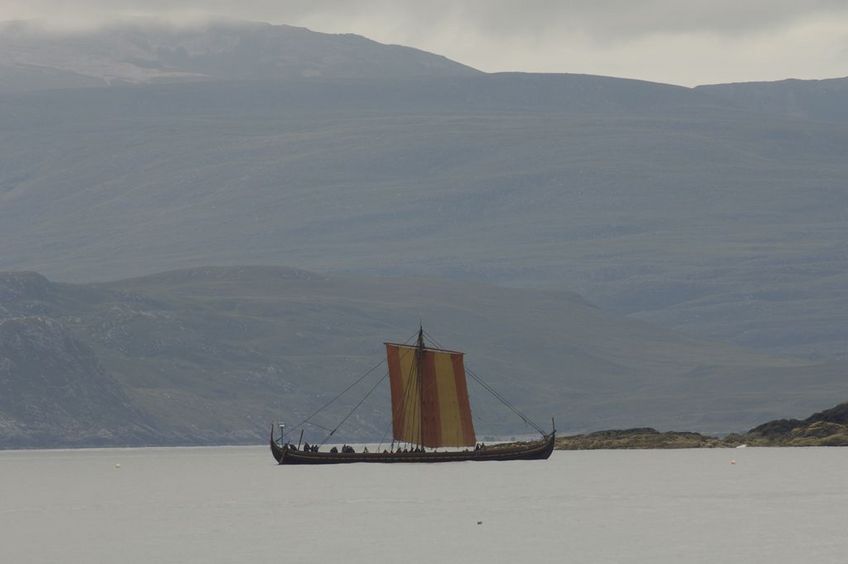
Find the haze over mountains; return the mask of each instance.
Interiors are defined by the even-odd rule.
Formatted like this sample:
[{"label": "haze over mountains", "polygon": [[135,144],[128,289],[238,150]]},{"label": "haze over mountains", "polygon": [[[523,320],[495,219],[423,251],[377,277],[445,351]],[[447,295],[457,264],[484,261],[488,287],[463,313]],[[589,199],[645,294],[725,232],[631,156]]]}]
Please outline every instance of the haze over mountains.
[{"label": "haze over mountains", "polygon": [[696,90],[713,96],[722,98],[737,106],[762,112],[771,112],[830,122],[836,121],[841,122],[848,120],[848,105],[845,100],[848,96],[848,77],[822,80],[789,80],[774,82],[747,83],[698,86]]},{"label": "haze over mountains", "polygon": [[178,28],[148,20],[139,20],[132,23],[119,24],[88,32],[56,32],[32,22],[10,22],[0,25],[0,91],[22,91],[51,88],[225,80],[263,80],[329,76],[337,78],[357,78],[470,75],[477,71],[439,56],[402,46],[386,46],[355,35],[330,35],[290,26],[233,21]]},{"label": "haze over mountains", "polygon": [[[542,328],[511,305],[495,316],[500,327],[523,326],[529,340],[557,327],[569,336],[538,352],[546,357],[525,374],[531,389],[515,391],[537,415],[554,408],[542,400],[560,387],[541,374],[560,363],[571,339],[617,340],[622,343],[612,370],[607,352],[574,378],[586,378],[584,388],[565,387],[556,400],[575,416],[567,424],[587,429],[629,424],[664,425],[638,417],[664,411],[648,401],[618,405],[625,381],[668,401],[670,413],[698,412],[684,392],[727,384],[743,401],[722,395],[706,417],[657,414],[662,421],[711,432],[737,430],[772,417],[801,414],[832,405],[834,396],[848,392],[840,362],[848,358],[848,232],[846,79],[683,87],[587,75],[484,74],[439,56],[350,36],[332,36],[284,26],[230,22],[186,29],[136,24],[70,36],[46,35],[27,24],[5,24],[0,39],[0,270],[36,270],[54,280],[80,282],[115,280],[177,268],[246,264],[288,265],[324,273],[439,278],[470,284],[457,295],[474,296],[478,282],[523,288],[496,295],[500,300],[538,300],[536,311],[558,311],[561,317]],[[63,351],[82,351],[75,365],[98,377],[117,378],[114,397],[139,411],[118,436],[183,441],[193,429],[163,426],[140,391],[148,365],[141,355],[118,359],[67,311],[47,315],[35,308],[36,320],[14,322],[15,331],[48,332]],[[664,355],[636,338],[646,325],[619,338],[614,327],[637,322],[623,315],[696,337],[758,349],[758,353],[702,348],[653,376],[639,350]],[[568,290],[609,311],[611,322],[595,333],[573,318]],[[493,351],[492,378],[504,384],[517,367],[483,343],[469,342],[470,347]],[[278,374],[316,374],[338,365],[289,365],[275,359]],[[428,288],[414,285],[419,306],[401,313],[415,317],[435,306]],[[201,383],[208,367],[194,359],[179,378]],[[375,346],[388,337],[381,331],[362,332],[352,321],[347,329]],[[751,381],[720,367],[739,353]],[[247,358],[230,365],[222,381],[253,371]],[[239,419],[229,440],[254,438],[246,419]],[[244,403],[266,417],[277,409],[249,398]],[[197,437],[227,440],[225,424]],[[323,314],[322,331],[344,316],[335,310]],[[466,326],[454,315],[444,317],[448,332]],[[181,352],[157,368],[161,375],[173,371]],[[321,389],[313,387],[297,402],[309,406]],[[605,409],[587,398],[609,392]],[[398,312],[393,329],[409,325]],[[623,377],[606,388],[610,373]],[[386,282],[367,282],[387,292]],[[16,310],[8,319],[28,316]]]},{"label": "haze over mountains", "polygon": [[[513,289],[434,280],[329,276],[286,268],[236,267],[188,269],[105,284],[59,284],[33,273],[0,274],[0,420],[0,447],[23,446],[261,442],[272,420],[283,418],[291,425],[303,419],[384,358],[383,342],[414,337],[418,317],[424,317],[425,329],[444,346],[467,351],[466,365],[544,425],[554,415],[561,430],[575,430],[646,425],[716,432],[742,430],[785,413],[800,414],[845,392],[845,365],[825,365],[771,357],[730,346],[695,341],[641,322],[606,314],[569,292]],[[390,419],[388,388],[384,382],[335,437],[377,440],[384,435]],[[477,430],[482,435],[532,431],[473,381],[469,383]],[[321,440],[386,372],[381,365],[369,377],[315,420],[321,427],[308,427],[307,440]]]}]

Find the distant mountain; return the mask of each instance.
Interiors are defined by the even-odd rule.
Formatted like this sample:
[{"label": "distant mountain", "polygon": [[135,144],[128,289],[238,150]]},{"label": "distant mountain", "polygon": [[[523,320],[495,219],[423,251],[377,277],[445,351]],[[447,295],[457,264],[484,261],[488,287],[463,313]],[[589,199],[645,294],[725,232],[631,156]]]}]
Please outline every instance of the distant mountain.
[{"label": "distant mountain", "polygon": [[381,77],[444,76],[461,76],[477,74],[475,70],[440,56],[401,46],[385,45],[351,34],[337,35],[313,32],[303,28],[252,22],[226,21],[190,27],[173,27],[165,24],[142,20],[110,26],[87,33],[47,31],[32,22],[12,22],[0,24],[0,92],[111,85],[220,80],[261,80],[312,77],[371,79]]},{"label": "distant mountain", "polygon": [[35,270],[66,281],[107,280],[203,264],[288,264],[321,271],[437,277],[521,287],[573,289],[605,308],[686,333],[778,354],[846,360],[848,289],[844,180],[847,176],[848,121],[844,121],[843,80],[709,86],[696,89],[587,75],[485,74],[420,51],[282,26],[234,22],[180,30],[142,22],[71,36],[47,35],[26,24],[7,24],[0,35],[0,158],[0,269]]},{"label": "distant mountain", "polygon": [[[419,319],[443,345],[466,351],[467,366],[543,425],[554,415],[560,430],[575,431],[645,425],[716,432],[734,431],[775,416],[813,410],[848,392],[844,365],[825,365],[770,357],[733,347],[691,340],[637,321],[606,314],[571,293],[497,288],[485,285],[410,279],[328,276],[280,267],[195,268],[105,284],[59,284],[33,273],[0,273],[0,389],[0,447],[77,445],[254,443],[264,440],[271,420],[282,419],[294,425],[384,358],[383,342],[413,336]],[[389,425],[388,389],[384,383],[348,422],[337,437],[379,440]],[[528,428],[472,381],[472,403],[480,435],[523,433]],[[308,441],[321,440],[384,373],[383,366],[320,416],[307,433]]]},{"label": "distant mountain", "polygon": [[318,270],[486,281],[502,285],[574,289],[599,305],[687,333],[775,353],[822,358],[846,358],[848,291],[844,179],[848,176],[848,126],[743,110],[690,89],[597,76],[501,74],[463,77],[356,80],[333,79],[177,84],[38,92],[0,98],[0,268],[37,270],[59,280],[89,281],[111,279],[188,266],[243,263],[290,264]]},{"label": "distant mountain", "polygon": [[787,115],[818,120],[848,122],[848,78],[820,80],[787,80],[771,82],[759,82],[707,85],[697,87],[696,91],[724,100],[739,107],[772,114]]}]

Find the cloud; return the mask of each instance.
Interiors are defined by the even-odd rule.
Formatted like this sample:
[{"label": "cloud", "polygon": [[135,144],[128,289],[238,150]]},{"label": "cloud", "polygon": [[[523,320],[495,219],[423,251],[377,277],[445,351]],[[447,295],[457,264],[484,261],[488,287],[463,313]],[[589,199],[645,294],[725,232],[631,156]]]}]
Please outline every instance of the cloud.
[{"label": "cloud", "polygon": [[538,33],[578,31],[602,38],[617,39],[657,33],[702,32],[737,34],[769,28],[814,15],[846,15],[848,4],[842,0],[492,0],[301,0],[177,0],[84,0],[78,3],[55,0],[0,0],[0,19],[42,18],[102,21],[112,18],[136,15],[152,15],[168,18],[213,16],[294,22],[306,20],[319,21],[335,26],[351,20],[373,22],[374,27],[393,27],[404,29],[413,25],[425,31],[446,27],[462,26],[478,32],[511,36]]},{"label": "cloud", "polygon": [[842,63],[848,39],[848,2],[841,0],[522,0],[245,0],[238,2],[215,0],[91,0],[70,3],[53,0],[0,0],[0,20],[44,18],[54,26],[91,27],[116,18],[151,16],[179,23],[223,17],[302,25],[319,31],[357,33],[383,42],[405,44],[436,52],[487,71],[512,70],[608,74],[687,84],[739,80],[837,76],[847,74]]}]

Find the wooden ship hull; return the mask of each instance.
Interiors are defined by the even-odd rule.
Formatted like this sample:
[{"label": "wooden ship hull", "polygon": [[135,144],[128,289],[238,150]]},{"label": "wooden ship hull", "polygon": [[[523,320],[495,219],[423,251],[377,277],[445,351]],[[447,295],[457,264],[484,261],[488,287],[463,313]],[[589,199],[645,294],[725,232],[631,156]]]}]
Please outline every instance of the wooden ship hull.
[{"label": "wooden ship hull", "polygon": [[[346,447],[340,452],[321,452],[315,450],[298,440],[296,444],[286,441],[285,425],[280,424],[280,439],[275,441],[273,424],[271,429],[270,446],[274,459],[280,464],[407,463],[431,463],[475,461],[544,460],[550,457],[555,445],[555,428],[548,434],[525,416],[472,372],[468,371],[476,381],[538,432],[542,437],[534,441],[488,446],[478,445],[472,417],[462,352],[426,345],[423,328],[419,326],[417,342],[413,344],[385,342],[387,374],[377,381],[341,422],[319,443],[323,446],[384,379],[389,379],[392,416],[392,445],[405,445],[410,449],[376,452],[355,452]],[[303,439],[303,425],[338,398],[340,394],[294,428],[300,428]],[[374,370],[376,365],[342,392],[349,390]]]},{"label": "wooden ship hull", "polygon": [[554,448],[556,434],[552,433],[542,440],[524,443],[500,446],[496,445],[474,450],[438,452],[378,452],[370,453],[360,452],[354,453],[306,452],[283,447],[271,437],[270,446],[273,457],[280,465],[313,464],[376,463],[432,463],[474,461],[544,460],[549,458]]}]

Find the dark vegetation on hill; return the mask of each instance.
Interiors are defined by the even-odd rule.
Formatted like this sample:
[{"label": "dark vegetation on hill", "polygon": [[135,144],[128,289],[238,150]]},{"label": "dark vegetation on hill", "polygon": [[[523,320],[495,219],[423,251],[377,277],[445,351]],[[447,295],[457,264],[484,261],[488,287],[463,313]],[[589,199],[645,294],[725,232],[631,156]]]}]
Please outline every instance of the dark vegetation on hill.
[{"label": "dark vegetation on hill", "polygon": [[753,445],[776,446],[848,446],[848,403],[842,403],[832,408],[814,414],[804,420],[790,419],[781,419],[767,422],[752,429],[744,436]]},{"label": "dark vegetation on hill", "polygon": [[560,450],[634,449],[667,449],[690,448],[709,448],[735,446],[742,443],[735,442],[731,443],[723,439],[693,432],[679,432],[673,431],[661,432],[651,427],[616,430],[599,431],[580,435],[568,435],[557,438],[556,448]]},{"label": "dark vegetation on hill", "polygon": [[556,448],[564,450],[620,449],[655,449],[736,447],[741,445],[754,446],[848,446],[848,403],[842,403],[833,408],[816,413],[803,420],[791,419],[777,419],[757,426],[746,433],[739,434],[735,433],[720,437],[715,437],[692,432],[660,432],[652,428],[639,428],[603,431],[580,435],[558,437]]},{"label": "dark vegetation on hill", "polygon": [[[294,269],[262,267],[194,268],[104,284],[57,284],[35,273],[0,273],[0,444],[4,446],[254,443],[264,440],[272,419],[295,424],[385,357],[383,341],[410,338],[422,318],[426,329],[442,343],[466,352],[466,364],[538,422],[556,416],[559,427],[572,430],[650,424],[710,432],[732,431],[771,417],[815,408],[848,391],[843,364],[819,364],[772,357],[729,346],[691,340],[644,323],[604,313],[572,293],[516,289],[429,280],[327,276]],[[388,388],[384,383],[347,423],[337,438],[380,440],[389,424]],[[480,436],[513,434],[527,430],[519,420],[471,381],[472,405]],[[322,427],[308,428],[307,439],[313,442],[326,434],[385,372],[382,367],[315,421]]]}]

